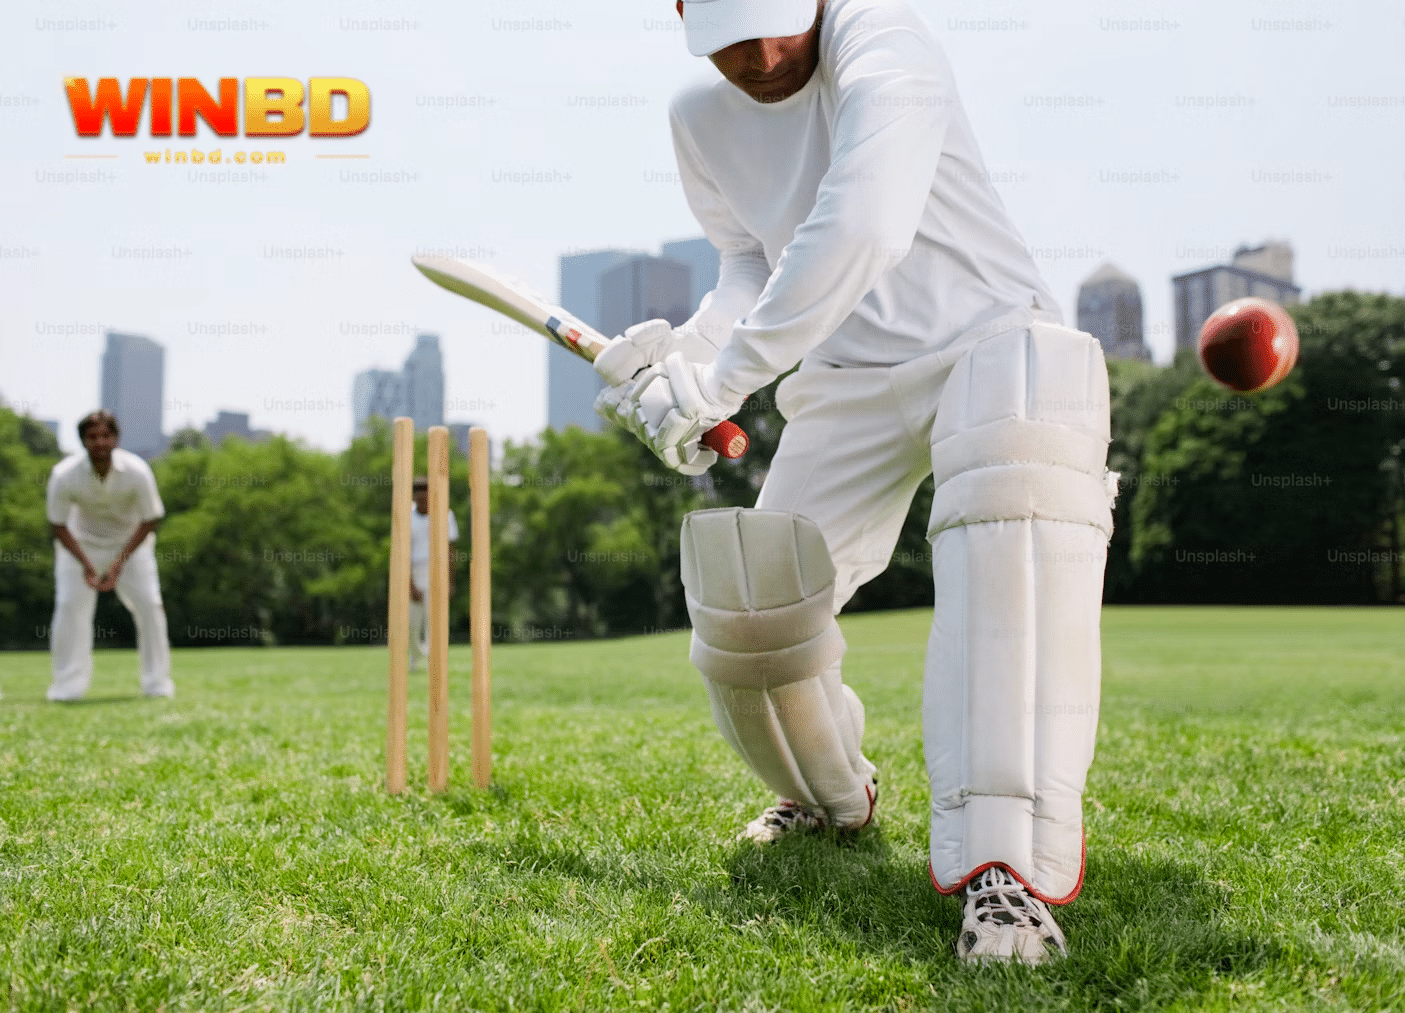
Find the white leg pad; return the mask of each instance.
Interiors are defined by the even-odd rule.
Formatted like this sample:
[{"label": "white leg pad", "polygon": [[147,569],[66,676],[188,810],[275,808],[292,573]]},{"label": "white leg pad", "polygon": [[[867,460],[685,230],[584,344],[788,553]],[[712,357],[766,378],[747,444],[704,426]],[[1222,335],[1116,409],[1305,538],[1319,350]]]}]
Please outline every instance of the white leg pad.
[{"label": "white leg pad", "polygon": [[936,485],[931,522],[936,599],[924,691],[924,739],[932,797],[930,868],[937,888],[950,893],[992,864],[1003,864],[1042,899],[1056,903],[1073,899],[1081,885],[1083,858],[1081,797],[1094,748],[1100,686],[1100,605],[1112,493],[1104,471],[1108,433],[1108,393],[1101,349],[1091,336],[1061,327],[1038,324],[979,342],[954,370],[937,413],[932,452]]},{"label": "white leg pad", "polygon": [[860,826],[871,817],[874,766],[860,752],[864,713],[856,695],[841,683],[839,665],[845,645],[833,615],[835,570],[819,529],[805,518],[784,511],[731,509],[698,511],[685,517],[681,537],[682,576],[694,629],[691,659],[703,676],[717,726],[733,749],[771,789],[841,827]]}]

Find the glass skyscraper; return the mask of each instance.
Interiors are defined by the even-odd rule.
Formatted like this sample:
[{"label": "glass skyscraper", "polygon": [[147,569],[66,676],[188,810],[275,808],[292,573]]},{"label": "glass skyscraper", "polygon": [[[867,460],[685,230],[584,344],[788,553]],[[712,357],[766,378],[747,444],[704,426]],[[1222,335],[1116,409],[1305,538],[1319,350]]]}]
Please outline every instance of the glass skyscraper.
[{"label": "glass skyscraper", "polygon": [[107,331],[105,348],[101,360],[101,407],[117,417],[121,432],[121,445],[126,449],[148,459],[163,453],[166,445],[163,427],[164,389],[164,347],[149,338]]}]

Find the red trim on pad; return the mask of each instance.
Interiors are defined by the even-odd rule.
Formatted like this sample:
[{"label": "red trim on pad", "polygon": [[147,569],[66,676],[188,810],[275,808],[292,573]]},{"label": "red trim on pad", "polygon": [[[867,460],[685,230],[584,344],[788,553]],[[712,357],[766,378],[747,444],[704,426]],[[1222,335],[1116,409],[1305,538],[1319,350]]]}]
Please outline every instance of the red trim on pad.
[{"label": "red trim on pad", "polygon": [[869,807],[868,814],[865,820],[857,829],[861,829],[871,823],[874,814],[876,803],[876,793],[872,785],[865,785],[865,791],[868,797],[869,803]]},{"label": "red trim on pad", "polygon": [[1036,890],[1022,877],[1005,863],[997,862],[988,862],[975,869],[950,888],[944,888],[937,882],[929,860],[928,866],[929,878],[937,892],[945,896],[953,895],[963,888],[973,879],[992,867],[1000,866],[1006,869],[1031,895],[1048,904],[1059,905],[1067,904],[1074,900],[1081,891],[1086,870],[1086,829],[1083,836],[1079,875],[1076,884],[1070,893],[1061,898],[1052,898]]}]

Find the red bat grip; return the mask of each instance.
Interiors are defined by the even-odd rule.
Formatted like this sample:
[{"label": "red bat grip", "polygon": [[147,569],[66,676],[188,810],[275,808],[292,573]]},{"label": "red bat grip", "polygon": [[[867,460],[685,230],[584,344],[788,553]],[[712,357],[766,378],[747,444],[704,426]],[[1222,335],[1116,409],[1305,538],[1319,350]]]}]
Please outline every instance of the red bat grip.
[{"label": "red bat grip", "polygon": [[731,459],[739,458],[745,454],[749,445],[749,439],[746,433],[733,422],[724,421],[704,434],[700,441],[702,445],[716,452],[719,456]]}]

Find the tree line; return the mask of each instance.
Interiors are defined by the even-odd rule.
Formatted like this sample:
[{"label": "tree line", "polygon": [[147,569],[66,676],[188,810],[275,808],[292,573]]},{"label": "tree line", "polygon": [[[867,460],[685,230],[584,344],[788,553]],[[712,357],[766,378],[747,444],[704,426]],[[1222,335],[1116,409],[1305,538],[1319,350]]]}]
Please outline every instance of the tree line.
[{"label": "tree line", "polygon": [[[1340,291],[1291,309],[1303,343],[1299,366],[1282,385],[1260,395],[1238,395],[1209,381],[1185,351],[1167,368],[1121,359],[1109,363],[1113,433],[1109,465],[1122,475],[1105,585],[1109,603],[1400,603],[1404,447],[1405,299]],[[388,426],[377,425],[339,454],[321,452],[280,436],[252,445],[232,437],[215,447],[194,430],[180,433],[153,466],[167,511],[156,548],[172,641],[176,645],[369,644],[385,640],[391,449]],[[620,430],[591,435],[575,429],[501,447],[492,485],[494,637],[502,641],[564,640],[682,628],[688,624],[679,574],[677,533],[684,513],[708,506],[752,505],[783,428],[772,385],[750,398],[737,418],[754,439],[749,455],[692,480],[667,470],[639,443]],[[45,482],[60,453],[55,438],[30,418],[0,408],[0,647],[45,647],[53,600],[53,548],[44,511]],[[925,535],[932,491],[930,479],[916,495],[888,570],[856,593],[849,611],[931,604],[931,553]],[[130,620],[111,594],[103,594],[96,619],[98,644],[125,645],[134,641]],[[468,630],[467,539],[457,551],[458,588],[450,603],[452,636],[466,640]],[[449,491],[461,532],[469,532],[467,461],[454,458]],[[421,434],[416,455],[422,472],[426,448]]]}]

